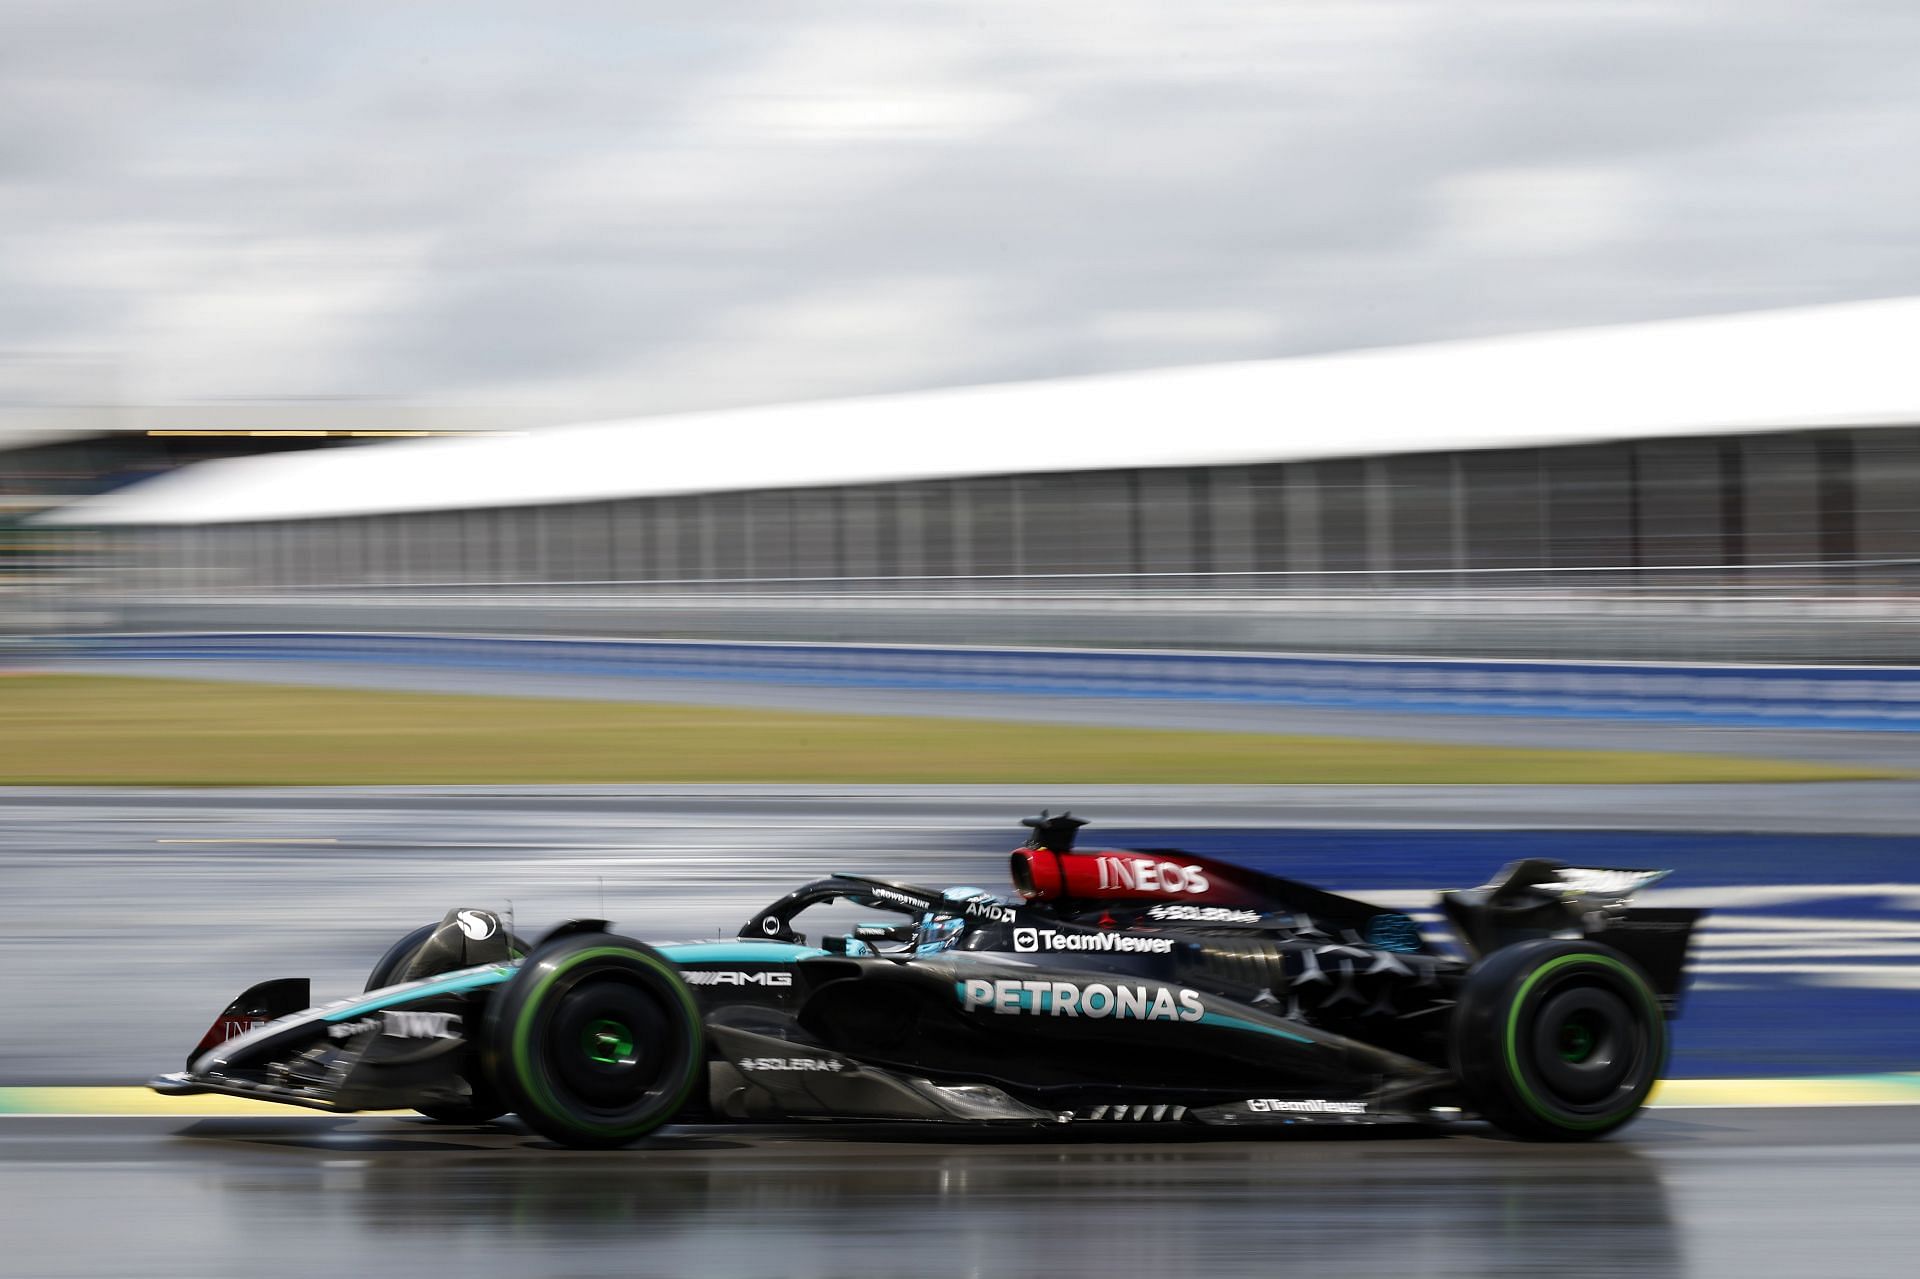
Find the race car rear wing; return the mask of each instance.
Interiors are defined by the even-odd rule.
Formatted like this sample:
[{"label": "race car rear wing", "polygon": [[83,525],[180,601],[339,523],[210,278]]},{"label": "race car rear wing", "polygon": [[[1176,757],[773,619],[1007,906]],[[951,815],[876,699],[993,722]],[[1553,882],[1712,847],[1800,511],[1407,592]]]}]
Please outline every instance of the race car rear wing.
[{"label": "race car rear wing", "polygon": [[1631,907],[1632,896],[1669,875],[1667,870],[1572,867],[1550,859],[1532,858],[1507,864],[1484,886],[1440,893],[1441,905],[1461,944],[1476,958],[1528,939],[1579,935],[1598,941],[1628,956],[1647,973],[1669,1017],[1677,1015],[1686,957],[1694,929],[1707,912],[1701,909]]}]

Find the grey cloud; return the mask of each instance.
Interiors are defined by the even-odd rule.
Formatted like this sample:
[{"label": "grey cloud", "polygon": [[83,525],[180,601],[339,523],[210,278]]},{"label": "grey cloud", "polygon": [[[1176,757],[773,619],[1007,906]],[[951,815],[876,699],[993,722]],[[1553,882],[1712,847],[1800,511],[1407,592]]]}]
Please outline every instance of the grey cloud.
[{"label": "grey cloud", "polygon": [[[266,6],[13,4],[0,27],[0,348],[118,351],[130,394],[326,394],[479,399],[534,394],[607,412],[1078,372],[1920,291],[1920,182],[1909,175],[1920,114],[1910,82],[1920,20],[1907,6],[1810,0],[1784,5],[1310,5],[1238,6],[747,5],[723,23],[687,6]],[[1630,201],[1615,231],[1506,244],[1526,210],[1466,235],[1474,181],[1525,195],[1530,171],[1545,185],[1582,171]],[[212,292],[258,351],[290,310],[313,334],[289,331],[279,359],[221,362],[216,321],[190,359],[160,341],[173,314],[203,313]],[[957,118],[832,138],[837,115],[923,89]],[[307,316],[295,294],[332,275],[380,285]]]}]

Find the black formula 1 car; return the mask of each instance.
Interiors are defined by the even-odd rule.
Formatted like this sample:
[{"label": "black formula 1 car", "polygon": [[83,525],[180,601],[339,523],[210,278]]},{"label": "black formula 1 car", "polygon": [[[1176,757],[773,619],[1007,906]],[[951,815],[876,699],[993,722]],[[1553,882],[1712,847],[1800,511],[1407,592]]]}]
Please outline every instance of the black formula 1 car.
[{"label": "black formula 1 car", "polygon": [[[1171,850],[1075,851],[1076,818],[1042,815],[1010,863],[1018,900],[842,873],[805,885],[752,916],[734,940],[650,945],[612,934],[604,920],[571,920],[528,947],[490,910],[462,907],[400,939],[376,965],[362,994],[310,1009],[306,979],[273,980],[248,989],[221,1014],[180,1072],[152,1081],[162,1094],[219,1092],[334,1111],[410,1108],[447,1122],[479,1123],[509,1112],[560,1144],[624,1146],[669,1121],[881,1120],[1043,1126],[1095,1124],[1265,1126],[1484,1119],[1517,1137],[1580,1140],[1610,1132],[1634,1117],[1661,1074],[1696,910],[1630,908],[1631,895],[1666,872],[1577,868],[1542,859],[1513,862],[1482,887],[1439,894],[1462,954],[1438,951],[1408,915],[1202,856]],[[833,902],[889,916],[810,941],[794,925]]]}]

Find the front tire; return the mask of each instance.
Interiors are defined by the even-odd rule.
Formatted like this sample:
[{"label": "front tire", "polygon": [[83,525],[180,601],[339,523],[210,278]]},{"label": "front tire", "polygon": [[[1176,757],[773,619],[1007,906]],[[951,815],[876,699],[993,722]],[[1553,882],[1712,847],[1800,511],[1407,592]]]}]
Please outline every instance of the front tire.
[{"label": "front tire", "polygon": [[704,1068],[702,1020],[690,990],[673,965],[653,949],[630,939],[602,933],[566,937],[528,957],[515,977],[490,998],[483,1038],[486,1071],[510,1108],[539,1133],[563,1145],[604,1149],[628,1145],[667,1122],[685,1106]]},{"label": "front tire", "polygon": [[1488,1120],[1512,1135],[1536,1140],[1585,1141],[1618,1129],[1636,1116],[1665,1068],[1668,1050],[1665,1016],[1653,987],[1639,967],[1621,953],[1594,943],[1545,939],[1521,943],[1496,952],[1469,973],[1454,1013],[1451,1049],[1452,1067],[1474,1107]]}]

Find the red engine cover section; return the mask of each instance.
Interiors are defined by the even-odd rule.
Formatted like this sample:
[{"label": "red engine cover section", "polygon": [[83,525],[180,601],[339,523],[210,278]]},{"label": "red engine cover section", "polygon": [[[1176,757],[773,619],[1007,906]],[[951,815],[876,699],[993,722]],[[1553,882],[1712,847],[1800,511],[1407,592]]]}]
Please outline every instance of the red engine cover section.
[{"label": "red engine cover section", "polygon": [[1232,868],[1186,853],[1118,850],[1057,852],[1023,848],[1012,853],[1012,876],[1017,889],[1029,899],[1178,901],[1244,905],[1261,897],[1231,879]]}]

